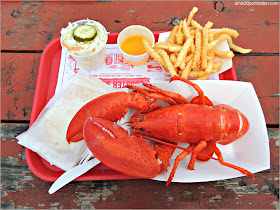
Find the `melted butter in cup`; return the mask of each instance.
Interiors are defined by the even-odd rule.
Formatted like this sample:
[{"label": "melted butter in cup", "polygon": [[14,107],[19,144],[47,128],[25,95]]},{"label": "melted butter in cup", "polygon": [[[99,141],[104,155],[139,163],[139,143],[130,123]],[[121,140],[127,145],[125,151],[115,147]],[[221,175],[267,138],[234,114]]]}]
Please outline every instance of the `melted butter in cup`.
[{"label": "melted butter in cup", "polygon": [[[149,59],[149,55],[147,52],[143,52],[143,54],[138,54],[142,52],[137,48],[142,48],[141,43],[141,37],[143,38],[147,38],[151,44],[153,46],[154,46],[155,40],[153,33],[147,28],[143,26],[139,25],[133,25],[128,27],[127,27],[121,31],[119,35],[118,34],[117,42],[119,49],[120,50],[125,61],[129,64],[134,65],[132,66],[137,66],[145,64],[148,60]],[[128,44],[130,44],[133,46],[124,46]],[[130,40],[128,42],[128,39],[132,39]]]},{"label": "melted butter in cup", "polygon": [[[108,38],[108,34],[104,26],[97,21],[85,19],[86,20],[80,20],[69,24],[66,28],[61,30],[61,45],[73,58],[83,69],[88,70],[95,70],[102,66],[105,62],[106,54],[106,45]],[[78,42],[74,39],[73,34],[73,30],[78,26],[85,24],[92,24],[96,27],[97,31],[97,35],[92,42]],[[85,48],[82,50],[70,50],[76,47],[80,47]]]}]

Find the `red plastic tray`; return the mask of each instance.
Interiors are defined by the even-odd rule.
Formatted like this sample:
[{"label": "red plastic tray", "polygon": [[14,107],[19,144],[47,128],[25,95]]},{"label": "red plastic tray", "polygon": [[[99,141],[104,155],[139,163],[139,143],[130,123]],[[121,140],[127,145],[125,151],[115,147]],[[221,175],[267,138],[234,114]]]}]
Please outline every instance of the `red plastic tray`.
[{"label": "red plastic tray", "polygon": [[[60,64],[61,52],[60,38],[57,38],[47,45],[42,54],[37,82],[33,105],[30,122],[30,127],[38,116],[41,111],[51,98],[54,95],[56,86],[59,68]],[[26,157],[27,163],[33,173],[38,177],[46,181],[54,182],[64,171],[50,164],[36,153],[26,148]],[[101,163],[86,173],[74,180],[75,181],[107,180],[135,179],[139,179],[138,177],[134,177],[123,174],[116,171],[106,166]],[[237,80],[237,79],[234,67],[226,71],[219,75],[220,80]],[[108,44],[112,44],[117,43],[117,38],[119,33],[110,33],[108,39]],[[160,32],[154,32],[155,39],[157,42]]]}]

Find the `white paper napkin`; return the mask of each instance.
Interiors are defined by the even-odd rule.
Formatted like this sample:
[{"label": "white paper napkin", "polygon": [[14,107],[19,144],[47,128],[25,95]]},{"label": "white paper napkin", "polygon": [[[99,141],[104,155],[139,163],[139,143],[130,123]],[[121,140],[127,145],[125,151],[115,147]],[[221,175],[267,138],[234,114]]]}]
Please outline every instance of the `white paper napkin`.
[{"label": "white paper napkin", "polygon": [[27,131],[17,136],[18,143],[25,147],[26,147],[35,152],[50,163],[65,171],[76,165],[79,160],[82,153],[86,148],[86,144],[82,141],[69,144],[66,140],[66,134],[69,123],[79,109],[84,105],[91,100],[104,94],[117,91],[115,89],[96,78],[91,77],[80,74],[76,74],[75,76],[68,80],[64,87],[58,90],[41,112],[37,119]]}]

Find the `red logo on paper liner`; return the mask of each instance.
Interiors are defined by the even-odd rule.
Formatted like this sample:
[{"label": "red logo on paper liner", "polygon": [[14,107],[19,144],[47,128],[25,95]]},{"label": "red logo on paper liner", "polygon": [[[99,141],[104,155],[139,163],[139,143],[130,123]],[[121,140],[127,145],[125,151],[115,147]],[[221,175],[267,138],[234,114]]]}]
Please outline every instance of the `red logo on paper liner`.
[{"label": "red logo on paper liner", "polygon": [[125,64],[126,62],[124,60],[123,56],[120,54],[116,54],[117,62],[117,64]]},{"label": "red logo on paper liner", "polygon": [[163,71],[162,67],[158,65],[147,65],[148,69],[148,72],[155,72],[153,71],[162,72]]},{"label": "red logo on paper liner", "polygon": [[106,55],[105,61],[105,65],[112,65],[113,63],[113,58],[111,55],[110,57],[111,53],[110,55]]},{"label": "red logo on paper liner", "polygon": [[147,62],[149,62],[154,61],[154,59],[150,56]]},{"label": "red logo on paper liner", "polygon": [[132,85],[144,83],[148,83],[150,82],[150,78],[125,78],[115,79],[117,78],[112,79],[102,78],[98,78],[109,85],[113,86],[115,88],[125,88],[126,85]]},{"label": "red logo on paper liner", "polygon": [[125,62],[123,56],[121,54],[111,53],[109,54],[107,54],[105,60],[105,65],[120,64],[125,64]]},{"label": "red logo on paper liner", "polygon": [[[114,71],[115,70],[119,69],[125,71],[130,71],[133,66],[129,64],[127,64],[124,60],[123,56],[121,54],[113,53],[109,53],[111,54],[107,54],[105,60],[105,64],[107,68],[109,68]],[[117,65],[121,65],[120,67]]]},{"label": "red logo on paper liner", "polygon": [[77,68],[77,63],[71,55],[70,54],[68,58],[69,60],[69,66],[72,67],[73,66],[72,64],[74,61],[74,73],[77,73],[79,70],[79,68]]},{"label": "red logo on paper liner", "polygon": [[118,69],[125,71],[129,71],[131,68],[131,66],[129,65],[124,65],[122,66]]}]

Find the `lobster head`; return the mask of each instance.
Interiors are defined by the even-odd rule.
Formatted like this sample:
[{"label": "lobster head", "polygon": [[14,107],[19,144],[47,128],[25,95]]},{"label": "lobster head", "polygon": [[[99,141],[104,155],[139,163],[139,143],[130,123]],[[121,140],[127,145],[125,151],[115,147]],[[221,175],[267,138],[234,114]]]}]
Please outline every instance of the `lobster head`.
[{"label": "lobster head", "polygon": [[[228,105],[220,104],[222,105],[218,105],[214,106],[216,111],[218,110],[220,113],[220,115],[214,115],[220,117],[220,119],[212,119],[219,123],[220,121],[219,125],[213,127],[213,133],[215,133],[219,134],[219,135],[215,137],[217,143],[224,145],[225,145],[229,144],[243,136],[248,130],[250,125],[248,120],[245,116],[244,114]],[[215,132],[215,129],[220,130],[220,132]]]}]

